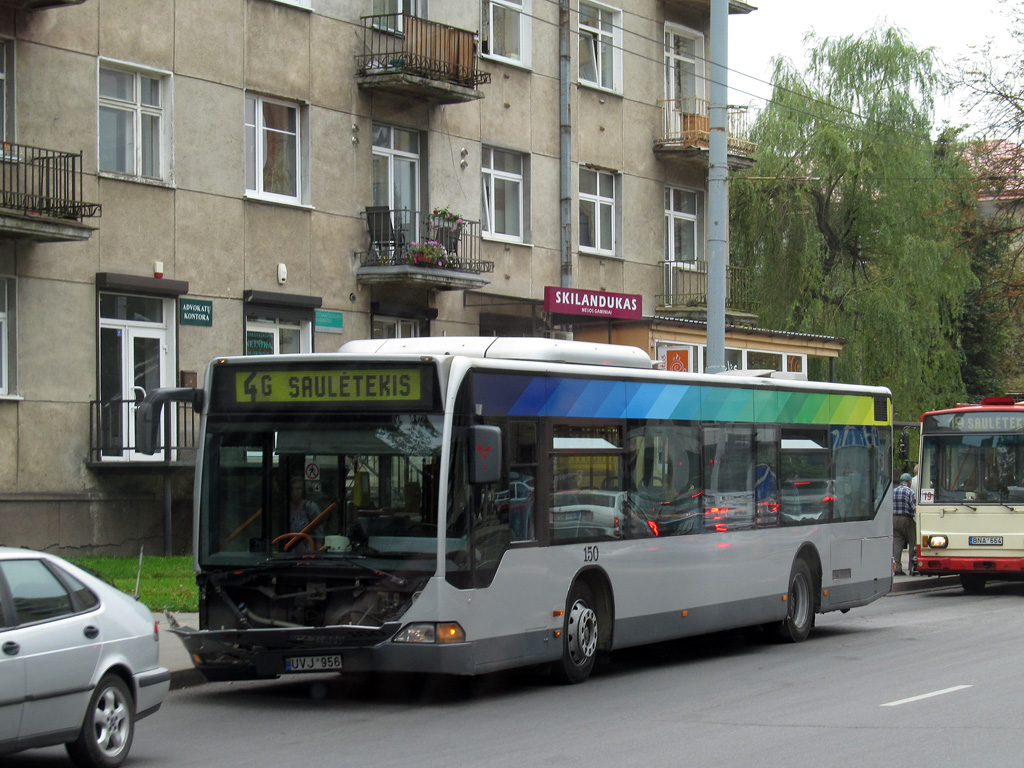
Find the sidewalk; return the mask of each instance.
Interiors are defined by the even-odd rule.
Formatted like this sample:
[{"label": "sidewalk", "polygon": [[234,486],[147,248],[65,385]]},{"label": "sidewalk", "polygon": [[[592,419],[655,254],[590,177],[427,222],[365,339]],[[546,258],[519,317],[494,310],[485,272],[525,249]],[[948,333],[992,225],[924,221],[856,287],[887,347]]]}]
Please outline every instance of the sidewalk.
[{"label": "sidewalk", "polygon": [[[171,689],[175,690],[202,684],[206,681],[194,667],[180,639],[170,631],[165,614],[154,612],[153,616],[159,626],[160,664],[171,672]],[[945,587],[959,586],[959,579],[954,576],[933,577],[904,575],[895,577],[891,593],[903,593]],[[179,625],[199,628],[199,618],[197,613],[173,613]],[[907,553],[903,553],[903,571],[908,574]]]}]

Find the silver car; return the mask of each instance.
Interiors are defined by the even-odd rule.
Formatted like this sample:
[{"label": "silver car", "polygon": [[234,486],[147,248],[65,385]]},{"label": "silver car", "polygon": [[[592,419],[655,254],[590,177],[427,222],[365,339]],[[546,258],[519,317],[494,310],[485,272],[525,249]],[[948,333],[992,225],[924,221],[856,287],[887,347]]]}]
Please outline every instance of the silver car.
[{"label": "silver car", "polygon": [[0,546],[0,754],[63,743],[75,763],[93,768],[109,768],[120,765],[129,753],[137,720],[158,710],[169,690],[169,670],[159,666],[158,630],[150,610],[136,600],[55,555]]}]

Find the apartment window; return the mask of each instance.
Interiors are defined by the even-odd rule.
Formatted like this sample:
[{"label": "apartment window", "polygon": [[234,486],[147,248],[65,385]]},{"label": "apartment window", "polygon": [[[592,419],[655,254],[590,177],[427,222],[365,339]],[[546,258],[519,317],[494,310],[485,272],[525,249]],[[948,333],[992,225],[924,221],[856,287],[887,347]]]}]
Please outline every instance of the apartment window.
[{"label": "apartment window", "polygon": [[703,77],[698,77],[698,71],[702,70],[703,58],[703,37],[700,33],[680,27],[668,26],[665,30],[665,97],[674,103],[673,108],[677,111],[688,114],[700,114],[704,111],[697,104],[698,100],[702,101],[705,90]]},{"label": "apartment window", "polygon": [[615,9],[590,3],[581,3],[579,13],[579,82],[618,92],[621,88],[621,12]]},{"label": "apartment window", "polygon": [[616,246],[616,214],[617,210],[616,189],[616,173],[588,168],[581,168],[579,172],[579,236],[580,250],[600,254],[614,255]]},{"label": "apartment window", "polygon": [[522,243],[524,230],[524,181],[527,162],[522,154],[484,147],[482,155],[481,167],[482,181],[482,230],[483,236]]},{"label": "apartment window", "polygon": [[13,41],[0,41],[0,128],[3,140],[14,141],[14,84],[13,77],[14,65],[13,56],[15,47]]},{"label": "apartment window", "polygon": [[483,54],[495,58],[526,66],[530,64],[530,35],[531,31],[530,14],[530,0],[484,0],[482,5],[481,44]]},{"label": "apartment window", "polygon": [[101,66],[99,76],[99,171],[151,179],[163,179],[166,175],[164,143],[169,123],[168,107],[169,79],[166,75]]},{"label": "apartment window", "polygon": [[371,205],[390,209],[391,224],[396,234],[396,239],[409,244],[419,239],[420,148],[420,133],[375,122],[372,127],[371,186]]},{"label": "apartment window", "polygon": [[248,94],[245,98],[245,185],[248,194],[272,200],[295,203],[301,202],[302,157],[304,151],[302,129],[302,110],[298,104]]},{"label": "apartment window", "polygon": [[704,260],[703,237],[703,192],[674,187],[665,187],[666,245],[665,261],[680,263],[692,263]]},{"label": "apartment window", "polygon": [[13,331],[14,309],[14,279],[0,277],[0,396],[14,394],[15,390],[12,384],[12,373],[14,366],[13,343],[15,336]]},{"label": "apartment window", "polygon": [[371,10],[373,17],[375,29],[396,34],[403,34],[403,22],[404,14],[419,18],[425,17],[425,0],[377,0],[373,0]]}]

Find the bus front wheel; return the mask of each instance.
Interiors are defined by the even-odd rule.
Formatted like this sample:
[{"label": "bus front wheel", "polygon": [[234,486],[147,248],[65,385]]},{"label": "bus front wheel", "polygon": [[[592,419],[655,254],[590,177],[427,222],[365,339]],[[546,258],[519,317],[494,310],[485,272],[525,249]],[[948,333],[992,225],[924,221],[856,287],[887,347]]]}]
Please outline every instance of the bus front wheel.
[{"label": "bus front wheel", "polygon": [[578,581],[573,586],[568,599],[563,631],[563,647],[561,659],[556,663],[552,673],[559,682],[574,684],[584,682],[589,676],[595,663],[598,641],[598,615],[594,609],[595,602],[591,590],[587,584]]},{"label": "bus front wheel", "polygon": [[787,596],[787,616],[778,626],[779,637],[785,642],[800,642],[806,639],[813,625],[814,610],[813,591],[813,581],[810,569],[805,560],[799,558],[794,562],[789,581],[789,588]]},{"label": "bus front wheel", "polygon": [[965,574],[960,574],[960,583],[965,592],[976,595],[981,594],[985,591],[987,577],[976,574]]}]

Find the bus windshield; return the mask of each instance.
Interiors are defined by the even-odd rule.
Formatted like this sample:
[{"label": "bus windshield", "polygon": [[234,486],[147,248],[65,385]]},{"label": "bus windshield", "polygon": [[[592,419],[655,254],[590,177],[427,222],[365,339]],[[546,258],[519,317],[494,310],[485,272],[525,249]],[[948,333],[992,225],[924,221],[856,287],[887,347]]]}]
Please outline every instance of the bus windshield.
[{"label": "bus windshield", "polygon": [[935,502],[1024,502],[1024,434],[945,434],[941,435],[926,435],[923,444],[923,455],[928,477],[933,485]]},{"label": "bus windshield", "polygon": [[205,438],[200,509],[199,563],[211,565],[251,565],[309,556],[346,558],[354,554],[404,561],[404,567],[432,572],[436,558],[436,489],[442,425],[440,413],[368,414],[321,412],[251,420],[230,416],[209,419]]}]

